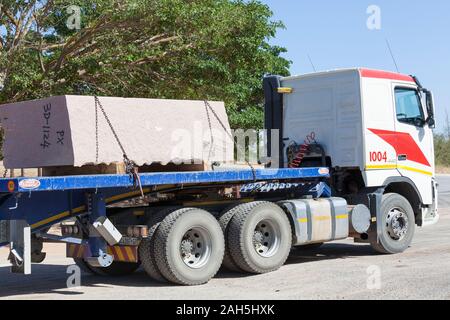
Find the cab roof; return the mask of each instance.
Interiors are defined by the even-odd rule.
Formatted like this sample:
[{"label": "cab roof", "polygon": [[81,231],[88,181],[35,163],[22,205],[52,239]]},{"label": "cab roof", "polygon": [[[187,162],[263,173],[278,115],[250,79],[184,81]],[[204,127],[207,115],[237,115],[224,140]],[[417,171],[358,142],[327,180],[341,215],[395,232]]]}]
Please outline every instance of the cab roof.
[{"label": "cab roof", "polygon": [[291,80],[306,77],[317,76],[331,74],[335,73],[352,72],[358,72],[362,78],[371,78],[391,80],[401,81],[406,82],[415,83],[413,76],[393,72],[373,69],[365,68],[347,68],[345,69],[339,69],[320,72],[310,73],[298,76],[291,76],[282,79],[287,80]]}]

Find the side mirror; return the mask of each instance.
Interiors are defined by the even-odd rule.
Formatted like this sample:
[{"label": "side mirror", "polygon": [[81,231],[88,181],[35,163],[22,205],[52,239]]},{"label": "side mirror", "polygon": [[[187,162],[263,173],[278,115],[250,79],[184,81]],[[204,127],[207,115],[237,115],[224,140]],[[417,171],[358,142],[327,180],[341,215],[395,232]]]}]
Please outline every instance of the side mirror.
[{"label": "side mirror", "polygon": [[428,121],[424,121],[424,119],[420,117],[419,117],[415,119],[414,120],[414,125],[417,127],[424,127],[424,126],[427,122]]},{"label": "side mirror", "polygon": [[430,117],[428,117],[428,119],[426,121],[427,125],[428,123],[429,128],[434,129],[436,125],[434,118]]},{"label": "side mirror", "polygon": [[436,124],[434,116],[434,98],[432,92],[427,90],[424,90],[426,97],[426,105],[428,116],[426,122],[430,128],[434,129],[436,125]]}]

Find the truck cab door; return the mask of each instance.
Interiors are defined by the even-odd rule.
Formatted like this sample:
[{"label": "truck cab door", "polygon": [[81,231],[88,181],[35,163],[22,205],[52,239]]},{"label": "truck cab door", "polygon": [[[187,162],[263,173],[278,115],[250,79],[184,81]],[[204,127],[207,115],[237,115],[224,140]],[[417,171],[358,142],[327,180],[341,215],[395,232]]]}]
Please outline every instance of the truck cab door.
[{"label": "truck cab door", "polygon": [[422,102],[421,96],[416,86],[397,83],[393,83],[393,93],[395,120],[397,163],[397,168],[401,175],[410,179],[416,186],[425,205],[433,205],[434,158],[433,135],[432,129],[426,123],[427,116],[425,107]]}]

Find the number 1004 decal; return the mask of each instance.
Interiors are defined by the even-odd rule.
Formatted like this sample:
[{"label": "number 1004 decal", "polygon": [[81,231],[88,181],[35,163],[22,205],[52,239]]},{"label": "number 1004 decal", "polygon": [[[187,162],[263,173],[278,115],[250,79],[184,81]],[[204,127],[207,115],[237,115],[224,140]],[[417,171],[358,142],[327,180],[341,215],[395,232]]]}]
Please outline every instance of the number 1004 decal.
[{"label": "number 1004 decal", "polygon": [[373,162],[387,162],[387,152],[371,152],[369,153],[370,161]]}]

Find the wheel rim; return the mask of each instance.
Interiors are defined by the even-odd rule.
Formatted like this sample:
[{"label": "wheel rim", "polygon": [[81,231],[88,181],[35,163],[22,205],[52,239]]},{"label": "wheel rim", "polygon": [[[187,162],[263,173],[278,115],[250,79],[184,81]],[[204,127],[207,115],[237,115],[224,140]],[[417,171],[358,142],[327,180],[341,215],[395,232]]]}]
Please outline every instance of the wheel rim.
[{"label": "wheel rim", "polygon": [[403,239],[407,234],[409,227],[409,220],[407,215],[402,209],[398,208],[392,208],[388,213],[386,221],[386,228],[387,232],[391,239],[399,241]]},{"label": "wheel rim", "polygon": [[271,220],[262,220],[256,225],[253,236],[253,244],[254,248],[258,255],[267,258],[273,256],[277,252],[280,245],[281,231],[278,225]]},{"label": "wheel rim", "polygon": [[194,227],[186,232],[183,237],[180,243],[180,254],[181,258],[185,264],[189,267],[193,269],[197,269],[203,267],[208,261],[210,257],[211,253],[212,243],[212,239],[210,233],[205,228],[201,227]]}]

